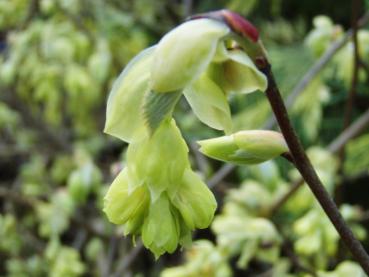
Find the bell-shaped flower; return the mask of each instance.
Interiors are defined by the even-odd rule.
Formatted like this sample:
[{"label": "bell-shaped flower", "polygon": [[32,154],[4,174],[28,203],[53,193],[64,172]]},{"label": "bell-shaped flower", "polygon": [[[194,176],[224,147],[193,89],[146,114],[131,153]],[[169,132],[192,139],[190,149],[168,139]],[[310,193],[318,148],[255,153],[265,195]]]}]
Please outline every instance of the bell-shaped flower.
[{"label": "bell-shaped flower", "polygon": [[[247,49],[240,50],[238,45],[232,39],[232,32],[226,23],[211,19],[203,18],[185,22],[164,36],[157,45],[143,51],[130,62],[116,81],[109,96],[105,132],[131,143],[134,132],[147,122],[151,129],[155,129],[166,115],[171,113],[179,98],[170,95],[183,92],[191,107],[202,122],[213,128],[230,132],[232,127],[229,105],[227,101],[227,93],[248,93],[258,90],[265,91],[267,84],[266,76],[258,70],[247,53]],[[167,96],[159,96],[163,93]]]},{"label": "bell-shaped flower", "polygon": [[176,213],[175,209],[170,202],[168,197],[166,193],[163,193],[155,202],[151,204],[147,218],[145,220],[142,230],[142,240],[144,245],[152,251],[155,255],[157,257],[161,255],[165,252],[173,253],[177,247],[180,236],[180,230],[178,218],[175,213]]},{"label": "bell-shaped flower", "polygon": [[288,151],[288,147],[282,135],[278,132],[262,130],[250,130],[248,131],[241,131],[228,136],[224,136],[216,138],[204,140],[198,142],[201,146],[200,151],[207,156],[223,161],[230,162],[237,164],[254,164],[261,163],[276,157]]},{"label": "bell-shaped flower", "polygon": [[171,200],[173,204],[179,211],[182,216],[184,221],[188,227],[192,230],[196,228],[205,228],[209,226],[213,218],[217,205],[216,201],[213,195],[206,185],[206,184],[202,182],[198,175],[188,168],[184,173],[182,182],[179,187],[177,191],[172,196]]},{"label": "bell-shaped flower", "polygon": [[150,134],[146,128],[137,130],[132,143],[128,146],[127,157],[127,166],[116,178],[109,189],[104,199],[104,211],[111,222],[124,226],[124,234],[142,235],[144,246],[150,249],[157,257],[166,252],[173,252],[179,244],[183,246],[191,243],[191,231],[197,228],[205,228],[209,226],[214,215],[217,204],[214,197],[203,181],[191,170],[188,158],[188,149],[173,119],[167,118],[160,125],[154,134]]},{"label": "bell-shaped flower", "polygon": [[131,191],[129,189],[127,171],[125,168],[115,179],[111,185],[104,199],[104,210],[109,220],[115,224],[124,224],[128,221],[137,218],[142,217],[147,208],[149,204],[149,193],[145,186],[138,186]]},{"label": "bell-shaped flower", "polygon": [[131,185],[137,185],[146,184],[154,201],[159,197],[162,192],[170,187],[173,189],[178,186],[185,169],[189,167],[188,154],[188,148],[178,128],[175,123],[174,119],[165,119],[155,133],[152,135],[144,128],[137,132],[135,138],[128,148],[127,155],[127,168]]}]

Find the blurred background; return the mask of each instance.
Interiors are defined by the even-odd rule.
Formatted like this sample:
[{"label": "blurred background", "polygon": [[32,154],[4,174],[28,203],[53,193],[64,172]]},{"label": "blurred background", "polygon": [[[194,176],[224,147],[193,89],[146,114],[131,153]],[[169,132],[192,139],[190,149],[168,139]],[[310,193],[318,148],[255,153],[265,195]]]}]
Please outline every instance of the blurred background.
[{"label": "blurred background", "polygon": [[[234,168],[206,158],[197,151],[196,140],[221,135],[198,122],[186,102],[180,102],[175,117],[189,145],[192,165],[210,185],[219,203],[215,220],[210,229],[195,232],[193,247],[164,255],[158,260],[136,240],[122,235],[122,229],[108,222],[102,210],[103,197],[110,183],[124,166],[126,144],[103,133],[106,100],[113,82],[130,59],[143,49],[154,44],[168,31],[182,22],[191,14],[225,8],[238,12],[257,26],[270,56],[280,89],[286,98],[291,95],[289,112],[300,136],[323,182],[338,204],[349,225],[368,250],[369,194],[369,130],[364,128],[369,122],[369,33],[366,29],[368,16],[364,17],[359,32],[355,23],[369,8],[368,1],[325,0],[108,0],[0,0],[0,276],[44,276],[63,277],[86,276],[220,276],[364,276],[307,188],[302,187],[289,194],[299,181],[299,174],[281,158],[260,165]],[[261,93],[232,96],[230,100],[236,129],[243,129],[274,128],[268,103]],[[347,132],[358,120],[364,123],[353,133]],[[350,27],[357,35],[357,43],[351,42]],[[343,142],[336,139],[345,131],[348,138]],[[318,62],[325,67],[312,70]]]}]

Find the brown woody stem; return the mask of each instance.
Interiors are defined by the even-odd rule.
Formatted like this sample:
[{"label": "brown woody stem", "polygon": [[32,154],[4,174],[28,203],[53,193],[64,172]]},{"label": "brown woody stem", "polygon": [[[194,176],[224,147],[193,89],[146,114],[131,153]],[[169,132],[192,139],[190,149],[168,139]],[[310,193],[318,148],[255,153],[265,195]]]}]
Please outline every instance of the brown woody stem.
[{"label": "brown woody stem", "polygon": [[333,224],[345,244],[362,267],[365,272],[369,275],[369,257],[362,245],[355,237],[351,230],[347,225],[339,212],[338,208],[321,182],[317,174],[305,152],[303,147],[290,121],[287,111],[273,75],[270,64],[266,58],[262,56],[256,63],[259,69],[267,76],[268,82],[268,86],[266,91],[266,95],[272,108],[282,133],[284,136],[294,161],[295,166],[299,171],[327,215]]}]

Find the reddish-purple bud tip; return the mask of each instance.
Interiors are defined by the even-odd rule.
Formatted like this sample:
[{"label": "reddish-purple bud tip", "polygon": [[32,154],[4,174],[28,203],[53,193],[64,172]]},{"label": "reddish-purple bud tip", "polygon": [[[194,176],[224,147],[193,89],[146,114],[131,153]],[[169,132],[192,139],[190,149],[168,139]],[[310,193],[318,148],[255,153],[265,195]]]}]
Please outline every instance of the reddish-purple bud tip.
[{"label": "reddish-purple bud tip", "polygon": [[254,42],[257,42],[259,38],[259,33],[256,27],[243,17],[236,13],[228,10],[223,10],[221,11],[225,19],[228,24],[232,29],[232,30],[241,35],[250,39]]},{"label": "reddish-purple bud tip", "polygon": [[234,32],[244,37],[249,38],[253,42],[257,42],[259,38],[259,33],[256,27],[247,20],[240,15],[234,12],[225,9],[222,10],[211,12],[195,15],[189,18],[192,19],[209,18],[225,22]]}]

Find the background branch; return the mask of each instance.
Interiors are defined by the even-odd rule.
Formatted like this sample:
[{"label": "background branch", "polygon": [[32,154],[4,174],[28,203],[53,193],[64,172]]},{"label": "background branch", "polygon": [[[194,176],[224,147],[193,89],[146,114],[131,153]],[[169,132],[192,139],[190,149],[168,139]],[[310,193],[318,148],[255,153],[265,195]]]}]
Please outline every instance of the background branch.
[{"label": "background branch", "polygon": [[[344,113],[343,120],[343,130],[345,130],[350,124],[355,103],[355,100],[357,92],[358,81],[360,65],[360,60],[358,40],[358,29],[357,22],[360,0],[352,0],[351,23],[352,28],[353,32],[352,38],[353,48],[353,58],[352,56],[353,64],[353,68],[352,73],[351,84],[347,99],[345,103]],[[345,147],[345,146],[343,146],[339,151],[338,156],[339,160],[338,167],[338,175],[342,177],[344,174]],[[342,186],[339,184],[335,189],[334,200],[339,203],[342,201]]]}]

